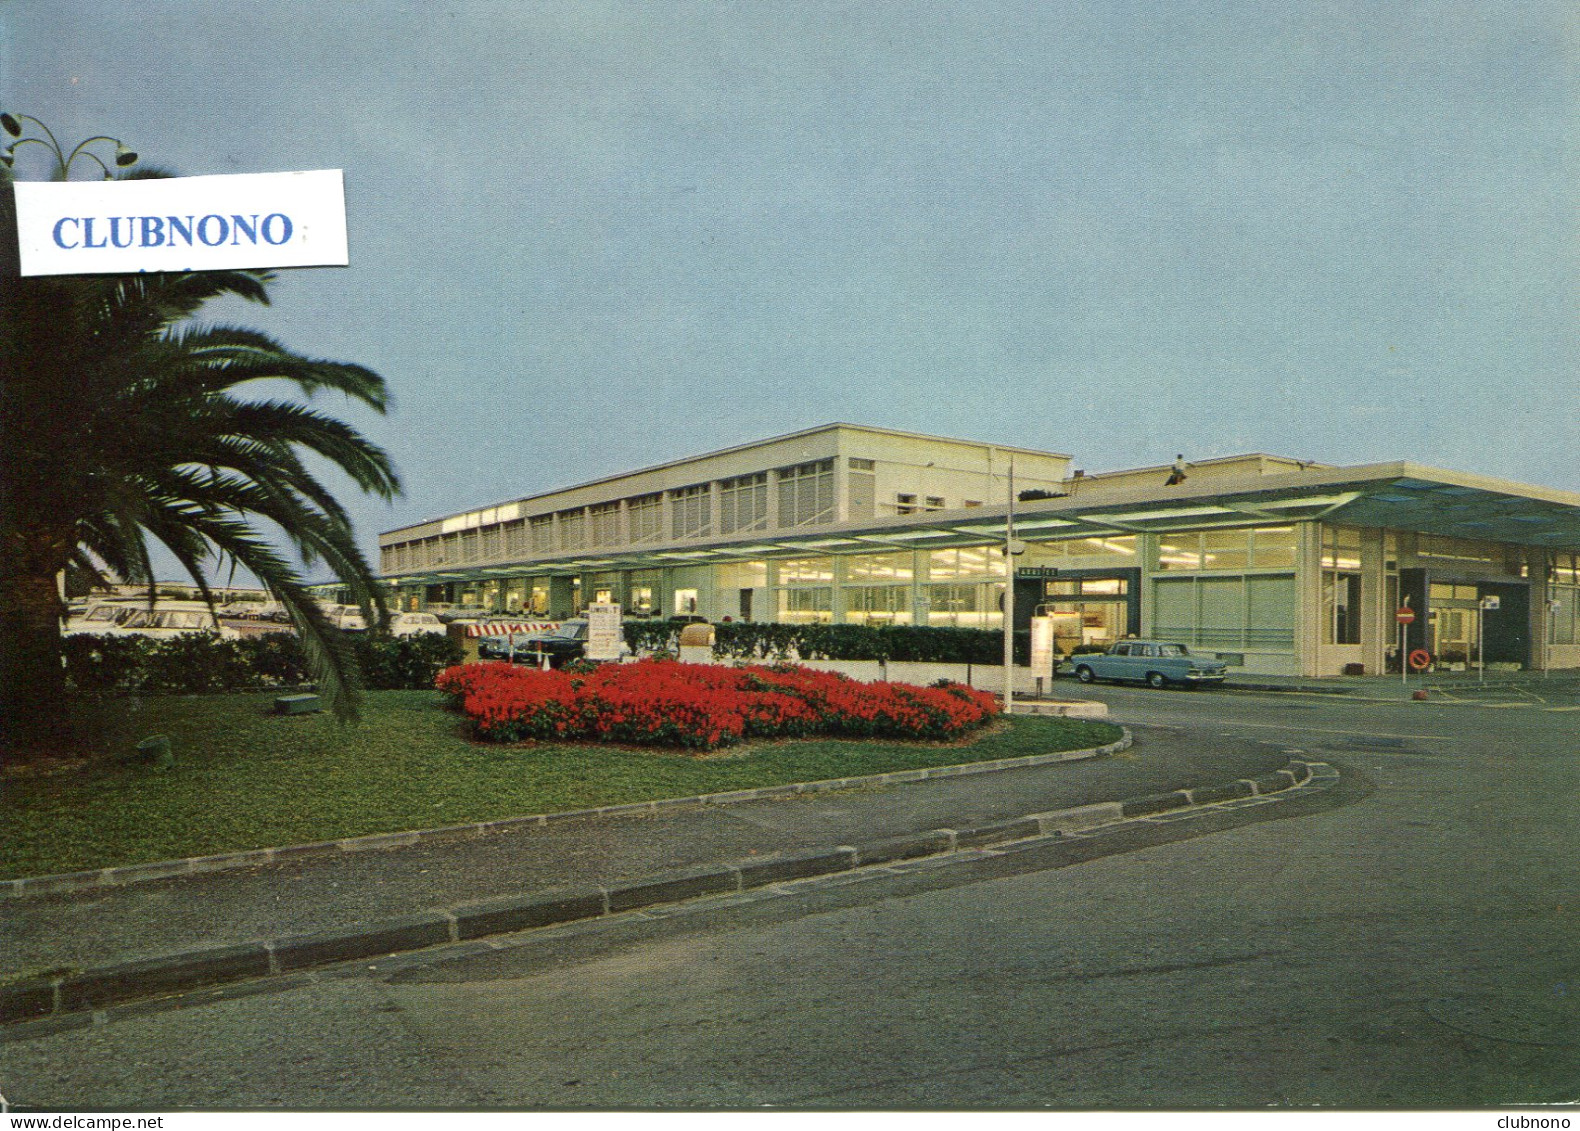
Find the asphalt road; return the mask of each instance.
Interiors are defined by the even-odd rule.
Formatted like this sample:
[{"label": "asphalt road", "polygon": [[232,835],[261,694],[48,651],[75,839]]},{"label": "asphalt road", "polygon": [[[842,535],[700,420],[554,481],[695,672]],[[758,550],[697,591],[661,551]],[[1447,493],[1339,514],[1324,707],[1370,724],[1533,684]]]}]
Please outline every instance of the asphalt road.
[{"label": "asphalt road", "polygon": [[896,875],[809,882],[790,895],[743,898],[546,933],[487,956],[369,970],[322,982],[0,1046],[0,1088],[15,1105],[162,1110],[183,1107],[694,1107],[887,1108],[1471,1107],[1580,1100],[1580,740],[1580,714],[1544,705],[1361,703],[1346,699],[1093,689],[1127,725],[1276,740],[1347,771],[1349,800],[1054,869],[1035,857],[954,863]]}]

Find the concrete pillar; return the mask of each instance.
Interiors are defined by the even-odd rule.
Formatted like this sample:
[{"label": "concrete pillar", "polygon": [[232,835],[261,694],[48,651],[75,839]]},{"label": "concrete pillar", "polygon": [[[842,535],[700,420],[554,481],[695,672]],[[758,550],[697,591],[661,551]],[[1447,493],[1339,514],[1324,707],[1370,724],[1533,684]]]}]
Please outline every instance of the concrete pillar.
[{"label": "concrete pillar", "polygon": [[1386,649],[1397,640],[1397,626],[1393,609],[1387,607],[1384,533],[1381,529],[1361,529],[1361,631],[1362,661],[1368,675],[1384,674]]},{"label": "concrete pillar", "polygon": [[1321,525],[1314,521],[1297,524],[1297,551],[1296,572],[1297,606],[1295,612],[1295,649],[1300,675],[1310,677],[1319,675],[1322,632],[1321,584]]}]

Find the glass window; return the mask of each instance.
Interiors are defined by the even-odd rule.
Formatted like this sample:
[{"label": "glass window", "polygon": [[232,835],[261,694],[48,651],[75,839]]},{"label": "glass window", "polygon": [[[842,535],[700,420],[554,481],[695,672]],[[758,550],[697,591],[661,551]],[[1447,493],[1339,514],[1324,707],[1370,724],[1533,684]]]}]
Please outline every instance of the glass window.
[{"label": "glass window", "polygon": [[1504,556],[1501,547],[1497,544],[1471,541],[1436,535],[1421,534],[1418,538],[1417,557],[1483,565],[1502,564]]},{"label": "glass window", "polygon": [[913,555],[908,551],[885,554],[855,555],[845,558],[847,574],[847,580],[854,581],[891,579],[909,581],[913,575]]},{"label": "glass window", "polygon": [[1360,555],[1360,530],[1351,527],[1323,526],[1322,531],[1322,567],[1328,569],[1360,570],[1361,566]]},{"label": "glass window", "polygon": [[1297,547],[1295,526],[1261,527],[1252,530],[1251,567],[1260,569],[1271,568],[1287,569],[1295,567]]},{"label": "glass window", "polygon": [[1080,581],[1080,589],[1083,595],[1093,596],[1112,595],[1124,595],[1128,590],[1127,580],[1122,578],[1088,578]]},{"label": "glass window", "polygon": [[802,526],[832,522],[834,518],[834,478],[833,461],[829,459],[782,469],[778,473],[779,509],[779,526],[784,527]]},{"label": "glass window", "polygon": [[782,585],[824,583],[832,582],[833,576],[833,559],[828,557],[801,559],[789,559],[778,562],[778,583]]},{"label": "glass window", "polygon": [[767,529],[768,507],[768,481],[767,472],[720,481],[720,532],[726,534]]},{"label": "glass window", "polygon": [[595,546],[608,546],[620,544],[622,540],[620,526],[620,508],[618,503],[607,503],[589,507],[589,515],[591,535],[591,544]]},{"label": "glass window", "polygon": [[1244,570],[1249,563],[1249,549],[1250,533],[1246,530],[1215,530],[1203,532],[1203,568],[1209,570]]},{"label": "glass window", "polygon": [[828,587],[784,588],[778,590],[779,610],[779,620],[785,624],[832,623],[832,589]]},{"label": "glass window", "polygon": [[1549,600],[1557,602],[1548,609],[1553,644],[1580,644],[1580,585],[1554,585],[1549,587]]},{"label": "glass window", "polygon": [[631,542],[636,543],[658,542],[663,540],[663,518],[662,495],[656,493],[629,499],[627,506]]},{"label": "glass window", "polygon": [[1003,551],[995,547],[972,547],[966,548],[931,551],[929,555],[929,578],[936,580],[959,578],[994,578],[1003,576]]},{"label": "glass window", "polygon": [[711,533],[711,489],[706,483],[674,491],[671,496],[672,518],[672,536],[676,539],[699,537]]},{"label": "glass window", "polygon": [[847,623],[864,624],[911,624],[911,588],[907,585],[868,585],[850,587],[845,590],[845,619]]},{"label": "glass window", "polygon": [[763,587],[767,585],[767,562],[760,560],[736,562],[717,566],[717,586],[722,589],[738,589]]},{"label": "glass window", "polygon": [[1200,533],[1181,533],[1160,536],[1158,566],[1159,570],[1201,570],[1204,560]]},{"label": "glass window", "polygon": [[531,550],[536,554],[551,554],[556,548],[554,543],[553,526],[553,519],[551,515],[534,516],[530,521]]},{"label": "glass window", "polygon": [[560,512],[560,548],[568,550],[580,549],[586,545],[585,513],[580,509]]}]

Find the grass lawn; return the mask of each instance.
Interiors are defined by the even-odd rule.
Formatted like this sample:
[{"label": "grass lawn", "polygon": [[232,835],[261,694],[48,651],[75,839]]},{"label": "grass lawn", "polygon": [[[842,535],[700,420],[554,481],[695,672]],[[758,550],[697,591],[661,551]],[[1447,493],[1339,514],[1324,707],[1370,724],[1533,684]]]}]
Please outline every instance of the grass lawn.
[{"label": "grass lawn", "polygon": [[275,716],[270,693],[110,700],[94,706],[105,752],[125,751],[150,734],[170,735],[177,766],[164,772],[107,758],[48,776],[13,770],[0,784],[0,878],[47,874],[597,806],[1093,747],[1116,740],[1120,729],[1105,723],[1049,717],[1015,717],[961,744],[810,740],[741,746],[711,757],[644,749],[574,745],[488,746],[468,741],[461,718],[443,710],[436,692],[368,692],[362,725],[343,728],[327,715]]}]

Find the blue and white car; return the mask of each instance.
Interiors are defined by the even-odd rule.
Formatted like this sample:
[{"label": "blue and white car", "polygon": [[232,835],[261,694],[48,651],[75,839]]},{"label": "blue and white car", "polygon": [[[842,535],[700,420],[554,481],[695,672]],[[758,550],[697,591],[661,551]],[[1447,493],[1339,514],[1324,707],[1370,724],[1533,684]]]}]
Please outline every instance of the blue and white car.
[{"label": "blue and white car", "polygon": [[1186,646],[1173,642],[1134,639],[1115,642],[1106,653],[1074,656],[1068,661],[1077,679],[1086,684],[1098,679],[1143,682],[1154,688],[1162,688],[1172,684],[1194,686],[1206,683],[1222,683],[1226,677],[1227,665],[1224,661],[1192,654]]}]

